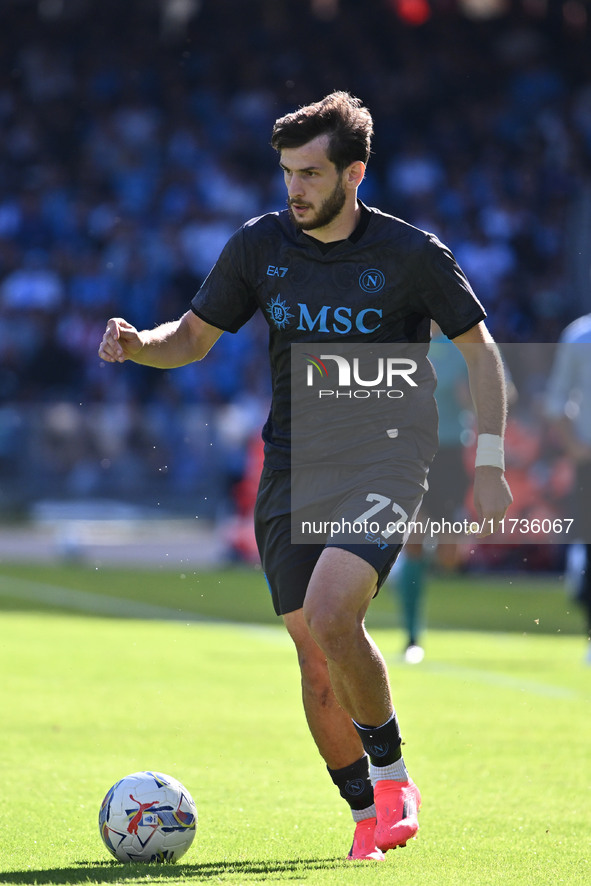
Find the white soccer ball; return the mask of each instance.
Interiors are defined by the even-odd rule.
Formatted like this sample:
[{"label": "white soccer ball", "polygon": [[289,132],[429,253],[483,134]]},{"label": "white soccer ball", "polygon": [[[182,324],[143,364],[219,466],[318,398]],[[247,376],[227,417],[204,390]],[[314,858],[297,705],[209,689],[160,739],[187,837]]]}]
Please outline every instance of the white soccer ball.
[{"label": "white soccer ball", "polygon": [[190,794],[177,779],[159,772],[141,771],[127,776],[114,784],[107,793],[101,805],[99,816],[99,830],[105,846],[114,857],[123,862],[173,862],[182,857],[190,847],[195,835],[198,815],[195,804]]}]

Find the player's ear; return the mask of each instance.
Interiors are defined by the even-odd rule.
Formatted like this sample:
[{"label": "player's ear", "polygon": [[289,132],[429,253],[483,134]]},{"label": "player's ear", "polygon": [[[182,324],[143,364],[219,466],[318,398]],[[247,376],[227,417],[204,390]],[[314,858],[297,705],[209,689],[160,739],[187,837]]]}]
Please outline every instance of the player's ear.
[{"label": "player's ear", "polygon": [[345,169],[345,185],[353,188],[357,188],[363,180],[365,173],[365,164],[361,161],[356,161]]}]

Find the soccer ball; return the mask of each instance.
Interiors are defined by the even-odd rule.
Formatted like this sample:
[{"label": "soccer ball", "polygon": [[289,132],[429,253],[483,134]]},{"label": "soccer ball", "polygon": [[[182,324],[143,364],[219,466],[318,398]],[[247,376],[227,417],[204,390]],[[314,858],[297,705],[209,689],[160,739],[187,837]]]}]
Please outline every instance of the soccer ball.
[{"label": "soccer ball", "polygon": [[191,796],[184,786],[173,777],[158,772],[142,771],[129,775],[115,783],[106,794],[99,811],[99,827],[101,836],[106,847],[115,858],[123,862],[176,862],[189,848],[195,836],[197,820],[197,809]]}]

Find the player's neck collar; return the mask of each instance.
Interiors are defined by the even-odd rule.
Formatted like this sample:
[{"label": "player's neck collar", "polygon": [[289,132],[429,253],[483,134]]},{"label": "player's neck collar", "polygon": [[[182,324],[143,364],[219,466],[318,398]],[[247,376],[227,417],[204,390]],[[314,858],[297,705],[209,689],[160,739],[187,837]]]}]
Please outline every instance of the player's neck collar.
[{"label": "player's neck collar", "polygon": [[307,241],[313,242],[322,253],[326,254],[336,247],[346,242],[357,243],[361,238],[368,227],[371,216],[370,210],[359,199],[358,201],[360,212],[359,222],[348,238],[326,242],[321,241],[308,234],[304,231],[298,231],[299,236],[303,238]]},{"label": "player's neck collar", "polygon": [[355,243],[359,241],[368,227],[371,216],[371,212],[359,198],[358,203],[360,210],[360,216],[359,221],[356,227],[348,238],[351,242]]}]

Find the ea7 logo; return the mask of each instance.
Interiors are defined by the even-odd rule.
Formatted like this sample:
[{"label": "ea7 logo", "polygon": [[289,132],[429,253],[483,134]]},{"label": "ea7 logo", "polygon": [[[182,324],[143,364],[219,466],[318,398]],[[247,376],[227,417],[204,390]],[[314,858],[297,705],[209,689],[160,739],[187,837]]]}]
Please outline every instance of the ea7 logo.
[{"label": "ea7 logo", "polygon": [[[373,377],[364,379],[360,377],[359,357],[353,358],[351,361],[341,355],[329,354],[321,354],[319,358],[308,359],[307,376],[307,386],[312,386],[314,381],[314,369],[318,370],[321,376],[327,377],[330,373],[325,361],[335,361],[338,372],[337,386],[342,387],[351,387],[352,381],[361,387],[369,388],[384,384],[388,388],[392,387],[395,378],[400,378],[413,387],[417,387],[417,383],[411,376],[417,371],[417,362],[409,358],[383,357],[377,358],[375,369],[372,373]],[[313,354],[306,357],[313,358]]]},{"label": "ea7 logo", "polygon": [[286,267],[280,267],[272,265],[269,265],[266,272],[267,276],[272,276],[283,277],[286,275],[288,268]]}]

